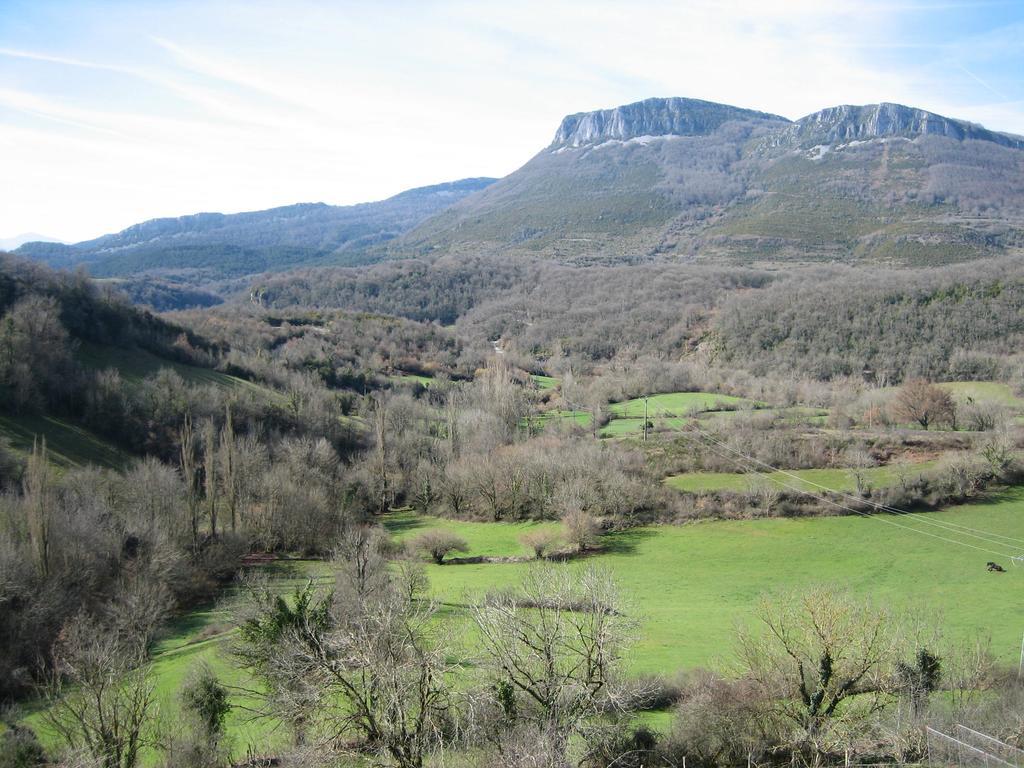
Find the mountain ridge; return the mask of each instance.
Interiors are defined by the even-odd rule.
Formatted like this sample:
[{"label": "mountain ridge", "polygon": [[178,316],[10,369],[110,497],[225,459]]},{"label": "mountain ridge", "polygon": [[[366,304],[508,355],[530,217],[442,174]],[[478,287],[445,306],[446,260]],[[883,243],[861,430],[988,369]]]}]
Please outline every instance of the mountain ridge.
[{"label": "mountain ridge", "polygon": [[229,214],[207,212],[146,220],[114,233],[73,244],[33,242],[23,244],[15,252],[59,268],[86,265],[95,276],[123,276],[159,267],[161,254],[175,262],[166,266],[176,269],[212,269],[208,249],[226,251],[242,249],[255,260],[271,263],[258,265],[273,267],[273,257],[283,257],[289,266],[358,254],[362,249],[400,235],[434,213],[495,181],[488,177],[475,177],[402,191],[384,200],[337,207],[323,203],[299,203],[275,208]]},{"label": "mountain ridge", "polygon": [[497,255],[548,259],[568,263],[634,263],[656,259],[712,260],[770,265],[799,262],[874,262],[898,265],[946,264],[1024,250],[1024,138],[917,108],[891,103],[833,106],[796,119],[693,98],[651,98],[614,108],[571,114],[561,120],[552,142],[502,180],[478,178],[410,190],[380,202],[340,208],[312,202],[241,214],[204,213],[173,219],[155,219],[78,245],[27,244],[17,252],[59,267],[82,265],[97,277],[172,276],[196,288],[271,271],[313,266],[355,266],[390,259]]},{"label": "mountain ridge", "polygon": [[553,259],[577,264],[639,261],[655,258],[714,259],[752,263],[844,261],[879,261],[898,265],[949,263],[1024,249],[1024,138],[916,108],[889,103],[831,107],[796,120],[696,99],[651,99],[615,108],[564,117],[551,143],[513,173],[428,220],[387,246],[391,257],[496,253]]}]

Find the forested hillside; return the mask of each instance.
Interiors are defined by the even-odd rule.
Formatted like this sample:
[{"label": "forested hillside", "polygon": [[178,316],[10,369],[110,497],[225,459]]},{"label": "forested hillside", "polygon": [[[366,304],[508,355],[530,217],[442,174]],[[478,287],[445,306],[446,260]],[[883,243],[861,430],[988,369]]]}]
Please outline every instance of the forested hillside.
[{"label": "forested hillside", "polygon": [[718,360],[765,375],[781,369],[824,380],[863,373],[890,382],[921,376],[940,379],[990,378],[1016,359],[1024,330],[1024,260],[1014,257],[979,262],[969,267],[898,269],[832,267],[773,270],[687,264],[577,267],[538,262],[512,263],[496,259],[393,263],[362,270],[321,271],[283,276],[259,284],[254,291],[265,305],[279,309],[293,306],[338,307],[386,313],[455,325],[467,338],[501,340],[507,352],[542,361],[565,356],[585,368],[610,361],[628,361],[638,353],[670,360]]},{"label": "forested hillside", "polygon": [[125,277],[148,273],[186,277],[194,285],[215,282],[222,279],[313,264],[361,263],[369,249],[406,231],[438,211],[491,183],[493,179],[473,178],[406,191],[384,201],[348,206],[333,206],[320,203],[300,204],[262,211],[234,214],[206,213],[143,222],[120,232],[72,245],[56,243],[28,243],[17,249],[18,254],[57,267],[85,267],[91,275],[99,277]]}]

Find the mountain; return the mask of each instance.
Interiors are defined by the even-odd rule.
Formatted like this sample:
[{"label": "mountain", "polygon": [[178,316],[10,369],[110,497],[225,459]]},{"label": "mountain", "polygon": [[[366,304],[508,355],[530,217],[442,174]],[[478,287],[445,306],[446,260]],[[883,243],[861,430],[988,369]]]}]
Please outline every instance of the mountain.
[{"label": "mountain", "polygon": [[444,211],[387,246],[392,256],[494,253],[556,259],[572,263],[633,262],[665,257],[766,263],[836,261],[931,265],[1024,250],[1024,138],[898,104],[833,107],[795,120],[695,99],[651,99],[611,109],[570,115],[558,127],[553,142],[515,172]]},{"label": "mountain", "polygon": [[[221,289],[231,280],[307,266],[360,265],[388,259],[487,256],[538,258],[574,264],[633,263],[660,259],[763,264],[832,262],[936,265],[1024,251],[1024,138],[912,107],[889,103],[830,107],[798,119],[689,98],[654,98],[618,107],[569,115],[559,123],[552,142],[516,171],[502,179],[470,179],[412,190],[384,201],[344,207],[310,203],[234,215],[210,213],[140,223],[121,232],[74,245],[27,243],[16,252],[58,267],[84,266],[94,277],[131,278],[120,286],[156,308],[198,305],[216,298],[192,289]],[[143,287],[130,282],[141,275],[150,281]]]},{"label": "mountain", "polygon": [[20,234],[9,238],[0,238],[0,251],[12,251],[17,248],[26,243],[33,242],[56,243],[62,243],[58,239],[32,232]]},{"label": "mountain", "polygon": [[260,211],[235,214],[206,213],[147,221],[116,233],[72,245],[32,242],[21,246],[16,253],[59,267],[85,266],[96,277],[118,277],[152,273],[192,277],[196,282],[230,278],[312,264],[357,263],[368,249],[402,233],[469,194],[485,188],[494,179],[474,178],[405,191],[384,201],[347,206],[333,206],[322,203],[306,203]]}]

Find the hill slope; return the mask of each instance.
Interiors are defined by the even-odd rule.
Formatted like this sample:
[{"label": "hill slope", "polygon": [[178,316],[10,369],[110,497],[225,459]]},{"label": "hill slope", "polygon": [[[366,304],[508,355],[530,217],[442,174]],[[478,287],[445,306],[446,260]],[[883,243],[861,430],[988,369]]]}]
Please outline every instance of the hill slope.
[{"label": "hill slope", "polygon": [[153,271],[190,274],[207,280],[234,277],[316,263],[357,263],[366,249],[403,233],[444,208],[491,183],[493,179],[475,178],[409,190],[384,201],[347,206],[333,206],[322,203],[306,203],[260,211],[235,214],[206,213],[147,221],[114,234],[71,245],[33,242],[21,246],[16,253],[61,268],[84,265],[94,277],[121,277]]},{"label": "hill slope", "polygon": [[870,261],[909,264],[947,263],[1024,249],[1024,138],[994,132],[970,123],[895,104],[833,107],[794,121],[772,115],[691,99],[650,99],[633,105],[565,117],[551,144],[514,173],[435,216],[390,246],[393,255],[494,252],[537,256],[579,263],[615,260],[633,261],[660,256],[755,261]]}]

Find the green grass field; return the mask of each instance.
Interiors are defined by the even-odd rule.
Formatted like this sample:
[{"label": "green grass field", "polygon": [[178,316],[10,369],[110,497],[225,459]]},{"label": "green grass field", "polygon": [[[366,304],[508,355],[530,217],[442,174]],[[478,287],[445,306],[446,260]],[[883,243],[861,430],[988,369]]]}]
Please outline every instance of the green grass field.
[{"label": "green grass field", "polygon": [[[807,588],[832,583],[899,611],[914,608],[940,613],[948,635],[961,639],[991,636],[993,652],[1005,661],[1016,659],[1020,643],[1020,618],[1007,609],[1024,587],[1024,569],[1010,566],[1009,556],[1024,551],[995,546],[996,555],[936,539],[931,533],[988,548],[984,542],[948,533],[932,524],[946,520],[1024,540],[1024,489],[1016,489],[983,502],[913,518],[865,516],[706,522],[685,526],[658,526],[605,535],[604,552],[585,561],[611,569],[627,594],[642,628],[628,665],[635,672],[665,672],[702,666],[729,669],[736,624],[751,621],[759,598],[776,590]],[[528,564],[428,565],[432,591],[454,621],[465,621],[464,603],[483,590],[514,584]],[[398,539],[435,524],[454,528],[468,541],[471,554],[517,554],[522,551],[505,524],[442,522],[405,513],[389,525]],[[1008,573],[990,574],[984,567],[990,558],[1002,562]],[[565,567],[578,568],[584,564],[579,560]]]},{"label": "green grass field", "polygon": [[[649,396],[647,406],[648,418],[656,428],[678,428],[684,425],[684,417],[694,414],[715,412],[723,415],[749,411],[762,405],[746,399],[713,393],[697,392],[676,392]],[[618,437],[639,434],[643,430],[644,398],[637,398],[612,404],[607,408],[612,418],[600,431],[600,437]],[[532,417],[532,423],[538,428],[556,420],[560,423],[574,423],[581,427],[588,427],[591,422],[591,413],[580,410],[564,410],[545,411]],[[732,411],[723,409],[739,409]]]},{"label": "green grass field", "polygon": [[111,368],[118,370],[123,379],[130,385],[137,385],[163,368],[170,368],[188,382],[195,385],[212,385],[239,392],[247,392],[273,400],[280,399],[279,395],[272,390],[259,384],[213,370],[167,360],[142,349],[125,349],[84,343],[78,351],[78,359],[84,366],[99,370]]},{"label": "green grass field", "polygon": [[960,402],[964,402],[970,399],[980,403],[987,402],[1015,409],[1024,409],[1024,398],[1018,396],[1010,386],[1001,382],[985,381],[977,382],[950,382],[939,385],[947,390]]},{"label": "green grass field", "polygon": [[416,374],[405,373],[401,373],[387,377],[392,382],[401,385],[418,384],[427,387],[434,383],[433,377]]},{"label": "green grass field", "polygon": [[83,428],[61,419],[48,416],[26,415],[0,415],[0,437],[7,439],[12,449],[23,456],[29,454],[37,437],[45,437],[50,463],[58,469],[66,469],[93,464],[111,468],[122,468],[131,462],[131,456],[106,440]]},{"label": "green grass field", "polygon": [[[589,565],[609,568],[624,590],[629,614],[639,622],[638,640],[626,660],[631,672],[672,674],[675,670],[711,667],[728,672],[732,667],[736,627],[753,621],[757,601],[777,590],[798,590],[831,583],[892,608],[898,614],[912,608],[935,612],[951,640],[991,636],[993,652],[1004,662],[1016,662],[1020,641],[1020,617],[1013,609],[1024,585],[1024,568],[1010,567],[1010,548],[994,547],[1000,554],[977,551],[927,535],[931,533],[988,548],[986,544],[936,528],[931,523],[947,521],[1024,539],[1024,489],[1015,489],[982,502],[916,518],[840,517],[705,522],[684,526],[655,526],[604,535],[601,553],[559,567],[577,569]],[[210,607],[182,616],[156,648],[157,693],[164,716],[174,721],[179,686],[195,663],[207,663],[231,686],[250,685],[226,654],[231,634],[228,611]],[[464,605],[487,589],[514,586],[530,563],[427,565],[432,595],[439,601],[441,619],[455,623],[455,638],[471,647],[474,638]],[[389,514],[383,522],[398,541],[435,527],[453,530],[466,539],[471,555],[520,555],[525,552],[518,540],[523,533],[554,523],[494,523],[451,521],[404,511]],[[228,731],[238,754],[250,743],[257,752],[267,751],[286,738],[271,720],[254,720],[240,707],[229,715]],[[271,565],[281,591],[289,591],[309,576],[329,585],[329,567],[323,562],[293,561]],[[1000,560],[1009,572],[995,575],[984,568],[988,559]],[[42,719],[29,708],[28,722],[38,727]],[[235,693],[234,703],[246,705],[245,694]]]},{"label": "green grass field", "polygon": [[535,374],[529,376],[539,390],[548,390],[553,389],[560,385],[560,379],[548,376]]},{"label": "green grass field", "polygon": [[[712,411],[744,408],[751,409],[761,405],[750,400],[728,395],[700,392],[675,392],[649,396],[646,400],[648,418],[661,415],[672,415],[683,416],[692,412]],[[609,412],[618,417],[643,418],[645,411],[645,398],[641,397],[613,404],[609,408]]]},{"label": "green grass field", "polygon": [[[706,472],[696,472],[677,475],[667,478],[664,482],[671,487],[685,492],[719,491],[746,491],[754,484],[766,481],[774,482],[783,489],[787,487],[812,492],[826,489],[841,492],[855,491],[857,487],[855,475],[850,469],[841,468],[794,470],[757,474]],[[902,472],[908,481],[937,464],[934,460],[901,467],[893,465],[872,467],[861,470],[862,477],[867,485],[875,488],[888,487],[898,483]]]}]

